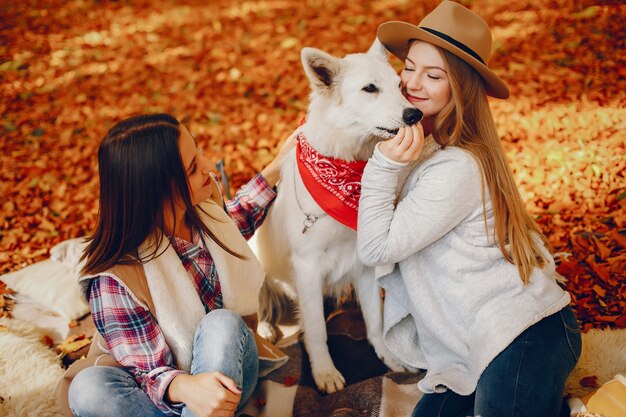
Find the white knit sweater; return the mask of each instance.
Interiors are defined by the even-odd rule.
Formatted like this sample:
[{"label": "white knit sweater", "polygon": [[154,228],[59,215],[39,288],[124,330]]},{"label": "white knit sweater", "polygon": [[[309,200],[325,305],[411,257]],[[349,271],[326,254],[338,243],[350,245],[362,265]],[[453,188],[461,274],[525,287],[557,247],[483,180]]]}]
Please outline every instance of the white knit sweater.
[{"label": "white knit sweater", "polygon": [[440,392],[448,388],[463,396],[472,393],[482,372],[494,358],[528,327],[567,305],[571,297],[555,283],[554,263],[546,250],[550,263],[541,270],[536,268],[531,275],[529,284],[523,285],[516,266],[507,262],[493,239],[493,215],[490,197],[486,189],[486,218],[491,231],[489,236],[485,231],[480,170],[476,160],[467,152],[455,146],[435,152],[411,170],[398,197],[396,187],[406,166],[387,159],[377,148],[366,166],[362,182],[358,227],[358,253],[364,263],[375,266],[394,266],[390,268],[379,268],[379,282],[386,290],[384,309],[384,339],[388,347],[401,361],[413,368],[427,369],[427,375],[417,385],[424,393]]}]

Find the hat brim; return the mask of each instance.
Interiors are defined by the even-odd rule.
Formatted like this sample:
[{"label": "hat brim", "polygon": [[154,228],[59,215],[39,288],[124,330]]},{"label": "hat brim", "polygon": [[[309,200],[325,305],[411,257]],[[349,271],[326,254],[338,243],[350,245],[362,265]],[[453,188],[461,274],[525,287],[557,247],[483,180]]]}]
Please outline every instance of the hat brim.
[{"label": "hat brim", "polygon": [[473,56],[449,42],[441,38],[414,25],[400,21],[391,21],[381,24],[378,29],[377,35],[381,43],[395,56],[404,61],[408,53],[410,41],[415,39],[427,42],[447,50],[460,58],[470,65],[480,74],[484,81],[487,94],[496,98],[505,99],[509,97],[510,93],[506,83],[484,64]]}]

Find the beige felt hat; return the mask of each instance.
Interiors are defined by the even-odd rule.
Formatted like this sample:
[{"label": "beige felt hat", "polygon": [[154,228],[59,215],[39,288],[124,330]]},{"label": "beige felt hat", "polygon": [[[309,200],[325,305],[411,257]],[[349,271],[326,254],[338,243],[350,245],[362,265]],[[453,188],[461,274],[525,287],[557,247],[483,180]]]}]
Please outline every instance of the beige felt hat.
[{"label": "beige felt hat", "polygon": [[484,80],[487,94],[494,97],[504,99],[509,96],[509,90],[507,86],[487,65],[491,53],[492,39],[491,32],[487,24],[480,16],[456,2],[444,0],[416,26],[402,21],[392,21],[381,24],[378,29],[377,35],[382,44],[393,54],[402,60],[406,58],[411,40],[420,40],[430,43],[447,50],[463,60],[471,66],[481,75]]}]

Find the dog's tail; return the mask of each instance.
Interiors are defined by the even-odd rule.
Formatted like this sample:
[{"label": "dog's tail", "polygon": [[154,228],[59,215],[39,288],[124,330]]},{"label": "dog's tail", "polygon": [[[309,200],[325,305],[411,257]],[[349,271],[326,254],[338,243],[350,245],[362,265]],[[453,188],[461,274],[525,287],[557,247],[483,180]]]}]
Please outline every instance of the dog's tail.
[{"label": "dog's tail", "polygon": [[295,294],[292,294],[292,290],[285,284],[279,281],[267,277],[260,292],[260,296],[259,319],[274,324],[282,322],[288,319],[290,320],[297,316],[298,312],[297,305],[295,301]]}]

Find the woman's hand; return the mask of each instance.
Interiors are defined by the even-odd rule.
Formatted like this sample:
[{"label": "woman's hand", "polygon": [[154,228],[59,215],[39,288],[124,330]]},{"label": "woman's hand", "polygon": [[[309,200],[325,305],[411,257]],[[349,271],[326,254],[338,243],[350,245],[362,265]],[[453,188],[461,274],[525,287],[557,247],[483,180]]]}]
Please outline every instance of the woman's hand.
[{"label": "woman's hand", "polygon": [[401,127],[395,137],[383,142],[379,146],[379,150],[388,158],[396,162],[402,163],[406,163],[418,160],[424,145],[424,134],[422,125],[418,123],[409,127]]},{"label": "woman's hand", "polygon": [[296,139],[299,132],[301,128],[298,128],[285,140],[276,156],[261,172],[261,173],[270,187],[274,187],[278,181],[280,177],[280,168],[283,160],[290,150],[294,148],[296,143]]},{"label": "woman's hand", "polygon": [[167,397],[171,402],[182,402],[198,417],[229,417],[233,416],[240,401],[242,392],[233,380],[219,372],[208,372],[195,375],[185,374],[180,374],[173,379],[168,388]]}]

